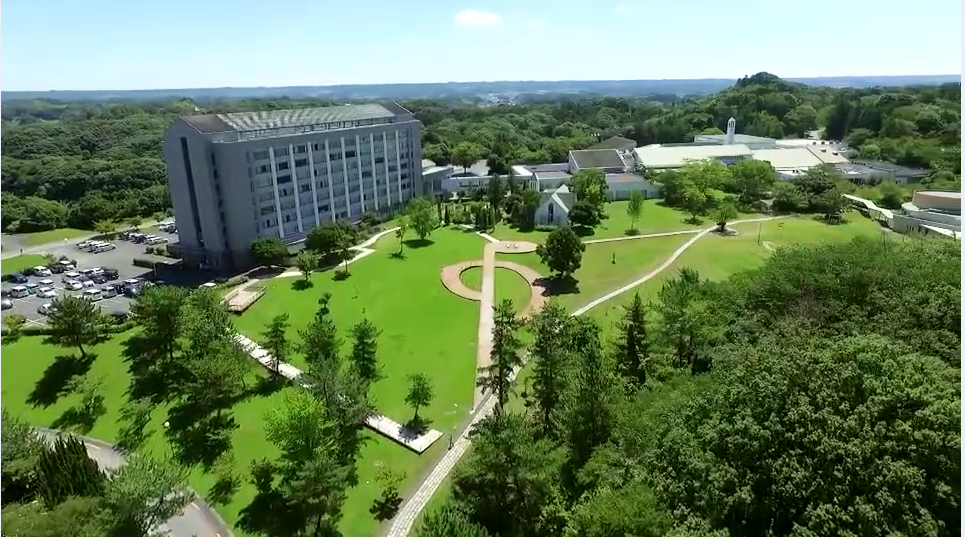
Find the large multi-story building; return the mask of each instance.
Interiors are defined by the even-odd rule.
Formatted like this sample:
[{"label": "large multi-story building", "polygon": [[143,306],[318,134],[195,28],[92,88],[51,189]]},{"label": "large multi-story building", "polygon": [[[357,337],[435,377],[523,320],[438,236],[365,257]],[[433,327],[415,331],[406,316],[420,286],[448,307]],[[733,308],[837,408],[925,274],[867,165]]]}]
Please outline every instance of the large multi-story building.
[{"label": "large multi-story building", "polygon": [[177,249],[184,258],[220,268],[246,264],[251,242],[258,237],[279,237],[289,243],[303,239],[311,228],[331,220],[357,220],[364,212],[391,212],[413,197],[432,193],[431,185],[422,185],[421,148],[421,123],[408,111],[395,103],[334,106],[321,108],[181,116],[165,135],[163,149],[180,240]]}]

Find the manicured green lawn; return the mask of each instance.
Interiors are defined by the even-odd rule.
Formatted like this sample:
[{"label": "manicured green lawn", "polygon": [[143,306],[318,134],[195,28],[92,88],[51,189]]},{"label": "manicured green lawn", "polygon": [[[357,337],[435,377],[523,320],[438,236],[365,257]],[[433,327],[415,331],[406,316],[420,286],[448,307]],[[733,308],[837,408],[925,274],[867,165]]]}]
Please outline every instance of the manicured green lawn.
[{"label": "manicured green lawn", "polygon": [[[49,367],[57,361],[58,356],[74,356],[76,351],[42,344],[43,337],[23,337],[14,344],[4,344],[2,368],[2,404],[4,408],[38,426],[56,427],[58,418],[68,409],[78,402],[79,396],[72,394],[50,399],[42,398],[52,402],[49,406],[32,403],[32,394],[50,394],[51,389],[37,389],[44,386],[63,386],[63,380],[58,382]],[[269,410],[283,404],[288,392],[295,388],[286,388],[268,396],[252,396],[236,404],[232,409],[235,418],[240,427],[232,433],[232,451],[237,471],[244,477],[242,485],[227,505],[214,507],[231,526],[237,522],[240,510],[249,504],[254,497],[254,488],[247,478],[251,462],[265,457],[272,458],[277,455],[277,451],[264,437],[264,418]],[[101,393],[104,397],[106,413],[98,418],[88,436],[110,442],[116,442],[119,427],[119,410],[126,401],[129,378],[127,367],[121,357],[122,344],[132,333],[117,335],[111,340],[90,350],[97,356],[87,374],[89,379],[102,379]],[[152,423],[147,428],[152,432],[145,449],[158,455],[165,455],[171,451],[162,431],[168,408],[162,405],[154,410]],[[195,466],[189,476],[189,483],[201,496],[205,496],[217,479]],[[263,374],[253,363],[249,384]],[[236,529],[235,533],[240,536],[246,533]]]},{"label": "manicured green lawn", "polygon": [[611,331],[613,323],[618,321],[623,311],[622,307],[637,291],[645,301],[657,301],[657,295],[665,280],[678,274],[681,268],[689,267],[698,271],[702,278],[717,281],[725,279],[735,273],[761,266],[771,252],[762,243],[767,243],[775,248],[786,245],[815,244],[832,241],[849,241],[858,236],[884,236],[879,226],[876,222],[851,212],[846,223],[835,225],[830,225],[806,216],[788,218],[757,223],[738,224],[734,226],[741,234],[731,237],[723,237],[712,233],[704,236],[682,254],[670,267],[637,288],[601,304],[586,313],[599,321],[607,333]]},{"label": "manicured green lawn", "polygon": [[[390,256],[399,248],[395,238],[387,236],[376,243],[376,253],[350,266],[352,275],[345,281],[333,281],[331,271],[313,275],[314,287],[297,291],[292,285],[302,278],[280,278],[265,282],[269,293],[236,321],[236,328],[259,340],[264,324],[282,310],[291,314],[291,337],[312,318],[322,291],[333,292],[330,305],[348,354],[350,347],[349,328],[366,315],[382,330],[379,353],[385,377],[372,388],[378,410],[401,422],[410,419],[412,411],[403,403],[410,373],[426,373],[432,379],[436,396],[431,406],[419,412],[433,421],[433,427],[447,434],[467,418],[474,385],[478,304],[452,295],[441,285],[440,270],[444,265],[481,258],[485,241],[461,230],[443,229],[433,233],[434,244],[420,248],[408,247],[403,261]],[[381,491],[375,477],[378,462],[407,473],[403,491],[417,484],[424,469],[448,448],[447,436],[420,456],[371,431],[358,459],[360,485],[350,490],[339,527],[345,535],[373,535],[379,526],[368,510]],[[27,402],[33,389],[57,355],[73,354],[68,350],[42,345],[40,338],[26,338],[4,347],[2,406],[40,426],[49,426],[76,401],[77,395],[64,396],[48,408],[36,407]],[[232,433],[235,465],[245,482],[228,505],[215,507],[230,525],[236,524],[240,512],[254,497],[254,487],[247,481],[252,460],[275,457],[278,451],[264,439],[265,413],[285,403],[287,389],[266,397],[251,397],[235,405],[233,411],[240,428]],[[120,355],[122,341],[130,335],[120,335],[93,350],[98,355],[89,375],[104,378],[103,391],[107,413],[98,419],[88,436],[111,442],[117,440],[119,408],[125,403],[129,377]],[[148,448],[159,454],[169,449],[161,433],[167,409],[160,407],[155,411]],[[188,481],[204,497],[216,479],[195,468]],[[252,361],[252,376],[264,374]],[[297,355],[291,360],[298,365],[304,361]],[[235,527],[236,536],[247,535]]]},{"label": "manicured green lawn", "polygon": [[[494,273],[495,301],[496,305],[504,299],[511,299],[518,310],[522,310],[529,304],[530,296],[530,286],[524,278],[515,272],[508,269],[497,267]],[[482,267],[473,267],[463,272],[461,276],[462,281],[469,289],[481,290]]]},{"label": "manicured green lawn", "polygon": [[47,262],[43,255],[35,254],[25,254],[7,259],[0,262],[0,272],[5,276],[15,272],[21,272],[29,268],[42,265],[46,265]]},{"label": "manicured green lawn", "polygon": [[[582,259],[581,268],[573,275],[578,282],[577,289],[561,290],[554,299],[571,311],[611,291],[638,279],[658,266],[677,248],[692,237],[690,234],[677,236],[646,238],[603,243],[587,244]],[[552,273],[540,260],[535,252],[524,254],[499,254],[497,258],[516,262],[529,266],[541,274],[548,276]]]},{"label": "manicured green lawn", "polygon": [[[705,216],[702,222],[696,225],[686,222],[690,216],[682,210],[664,205],[660,199],[645,200],[641,215],[636,224],[639,234],[646,234],[693,229],[702,229],[714,224]],[[631,228],[630,219],[627,213],[627,201],[609,202],[606,206],[608,218],[595,228],[593,234],[583,238],[587,240],[627,236],[627,230]],[[528,232],[521,232],[504,223],[500,223],[491,235],[502,240],[525,240],[542,244],[550,229],[541,229]],[[737,219],[755,218],[762,215],[742,214]]]},{"label": "manicured green lawn", "polygon": [[[311,288],[298,290],[300,278],[279,278],[265,282],[267,294],[235,321],[239,330],[256,340],[261,340],[264,327],[273,317],[283,312],[290,313],[290,337],[297,338],[297,331],[309,323],[317,309],[317,301],[324,291],[332,293],[330,309],[344,343],[343,354],[347,356],[351,349],[350,328],[366,316],[382,331],[379,341],[379,355],[384,377],[372,387],[373,400],[380,412],[402,423],[412,417],[412,410],[404,402],[410,374],[425,373],[431,378],[435,393],[433,403],[419,413],[433,421],[432,427],[447,434],[468,417],[475,382],[475,355],[479,304],[451,294],[441,284],[440,273],[444,266],[467,260],[481,259],[485,240],[462,230],[444,228],[432,233],[433,244],[420,248],[406,247],[404,259],[395,259],[390,255],[398,251],[398,240],[390,233],[375,244],[376,253],[350,265],[351,277],[342,281],[334,281],[332,271],[313,274]],[[423,455],[417,455],[387,439],[379,437],[365,447],[359,461],[360,485],[351,491],[344,510],[342,526],[347,535],[372,535],[378,527],[367,510],[381,491],[374,480],[376,463],[380,461],[407,474],[408,480],[404,488],[417,482],[426,466],[448,448],[446,436]],[[305,367],[304,359],[297,353],[289,360],[298,367]]]},{"label": "manicured green lawn", "polygon": [[85,230],[70,228],[64,228],[46,231],[23,234],[20,240],[24,245],[34,246],[57,242],[61,242],[65,239],[70,240],[74,238],[87,235],[91,235],[93,232],[89,230]]}]

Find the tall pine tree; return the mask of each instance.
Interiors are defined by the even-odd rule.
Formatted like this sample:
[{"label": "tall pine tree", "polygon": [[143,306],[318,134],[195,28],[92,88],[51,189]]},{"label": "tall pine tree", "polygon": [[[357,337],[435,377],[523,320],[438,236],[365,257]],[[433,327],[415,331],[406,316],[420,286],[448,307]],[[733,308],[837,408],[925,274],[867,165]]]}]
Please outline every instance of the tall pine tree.
[{"label": "tall pine tree", "polygon": [[534,365],[531,380],[533,399],[537,407],[537,418],[543,435],[557,439],[559,430],[559,414],[568,382],[568,369],[572,363],[569,341],[569,330],[572,320],[563,307],[555,302],[550,302],[529,322],[534,337],[529,349]]},{"label": "tall pine tree", "polygon": [[353,344],[351,358],[352,364],[360,378],[367,383],[375,382],[381,378],[381,373],[377,358],[378,340],[381,332],[369,319],[364,319],[352,328]]},{"label": "tall pine tree", "polygon": [[647,370],[650,353],[650,340],[646,324],[646,309],[640,296],[637,292],[628,306],[624,306],[624,315],[618,326],[619,330],[619,336],[615,346],[618,369],[627,381],[628,388],[636,390],[643,387],[647,379]]},{"label": "tall pine tree", "polygon": [[505,299],[494,308],[494,319],[492,335],[491,365],[479,368],[480,375],[476,384],[497,397],[496,413],[501,413],[511,391],[511,376],[514,369],[523,363],[519,351],[522,345],[517,333],[523,324],[521,320],[517,318],[513,304],[511,300]]},{"label": "tall pine tree", "polygon": [[106,477],[95,461],[90,458],[83,443],[73,436],[57,438],[52,447],[46,448],[41,452],[38,463],[38,491],[46,506],[51,508],[63,502],[70,496],[88,496],[95,497],[103,494]]}]

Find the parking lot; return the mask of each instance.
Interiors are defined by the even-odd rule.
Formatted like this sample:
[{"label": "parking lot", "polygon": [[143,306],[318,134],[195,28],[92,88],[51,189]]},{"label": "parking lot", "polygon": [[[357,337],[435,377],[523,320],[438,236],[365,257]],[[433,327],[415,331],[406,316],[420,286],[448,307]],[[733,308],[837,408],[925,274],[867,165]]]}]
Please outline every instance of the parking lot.
[{"label": "parking lot", "polygon": [[[145,249],[148,245],[117,239],[109,242],[115,245],[116,249],[98,253],[83,251],[76,247],[77,241],[70,242],[44,252],[58,257],[65,256],[78,262],[74,271],[93,268],[112,268],[118,270],[118,278],[106,284],[115,284],[131,278],[152,279],[151,270],[134,266],[132,262],[134,258],[146,258]],[[52,302],[54,298],[42,298],[33,294],[23,298],[14,298],[8,295],[11,288],[21,285],[6,280],[2,284],[4,297],[10,300],[13,307],[4,311],[5,314],[15,313],[25,316],[28,324],[43,324],[45,316],[37,311],[42,305]],[[54,274],[44,277],[25,274],[29,283],[38,283],[45,280],[52,280],[54,291],[59,297],[66,293],[81,296],[83,291],[70,291],[65,288],[64,274]],[[132,299],[122,295],[111,298],[106,298],[97,302],[106,313],[125,312],[129,310]],[[159,232],[155,233],[173,242],[177,240],[176,234]],[[92,287],[98,289],[103,289],[105,284]]]}]

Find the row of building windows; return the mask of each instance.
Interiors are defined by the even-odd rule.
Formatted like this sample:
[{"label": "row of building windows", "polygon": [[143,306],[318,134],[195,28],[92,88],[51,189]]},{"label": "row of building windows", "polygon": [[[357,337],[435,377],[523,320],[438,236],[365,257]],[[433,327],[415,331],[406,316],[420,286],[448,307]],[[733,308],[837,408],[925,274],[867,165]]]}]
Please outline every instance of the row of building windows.
[{"label": "row of building windows", "polygon": [[[344,140],[344,148],[355,148],[356,144],[355,137],[347,137],[343,139],[329,140],[329,148],[339,148]],[[385,144],[394,149],[395,136],[388,136],[384,143],[381,136],[375,136],[375,151],[382,151]],[[269,160],[269,150],[257,150],[248,154],[249,163],[252,158],[256,161]],[[404,151],[413,149],[413,145],[405,134],[399,133],[399,148]],[[288,147],[275,147],[274,152],[274,158],[286,157],[290,154]],[[367,136],[360,136],[359,144],[360,148],[368,149],[372,143]],[[297,155],[306,153],[309,146],[302,144],[293,146],[293,152]],[[311,144],[313,153],[324,149],[325,143],[316,142]],[[355,156],[355,149],[350,150],[346,149],[346,156]]]}]

